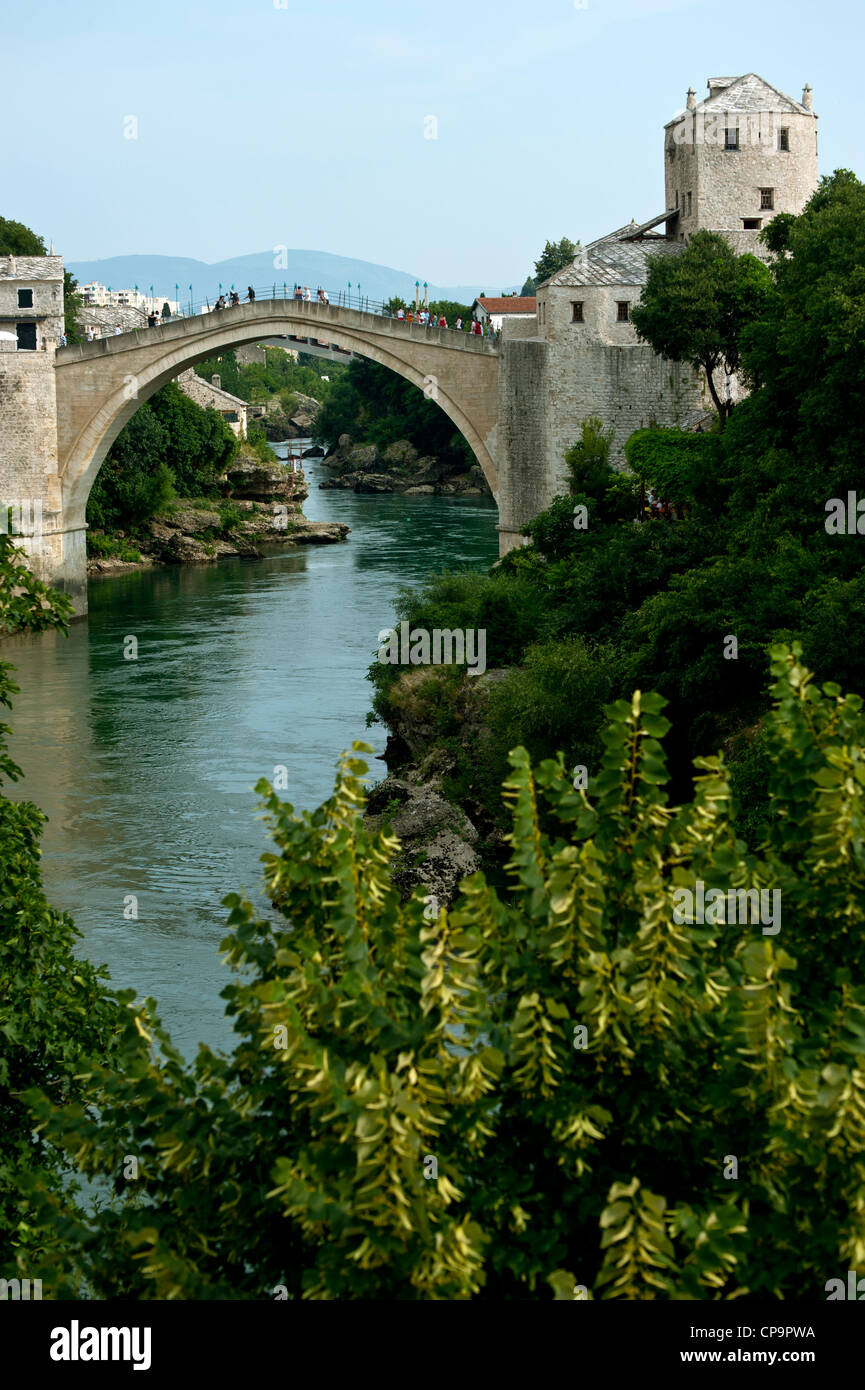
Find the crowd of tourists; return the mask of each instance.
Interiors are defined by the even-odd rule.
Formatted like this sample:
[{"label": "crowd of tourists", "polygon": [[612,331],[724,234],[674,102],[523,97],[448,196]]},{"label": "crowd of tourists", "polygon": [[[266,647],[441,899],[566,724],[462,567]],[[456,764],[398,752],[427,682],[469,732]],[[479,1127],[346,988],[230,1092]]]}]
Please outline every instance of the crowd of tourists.
[{"label": "crowd of tourists", "polygon": [[[425,307],[416,309],[399,307],[395,316],[398,321],[433,327],[448,328],[449,326],[446,316],[442,313],[438,315],[434,312]],[[457,331],[467,331],[473,335],[499,337],[499,331],[494,329],[491,323],[485,323],[481,320],[473,319],[466,323],[461,316],[456,318],[452,328]]]}]

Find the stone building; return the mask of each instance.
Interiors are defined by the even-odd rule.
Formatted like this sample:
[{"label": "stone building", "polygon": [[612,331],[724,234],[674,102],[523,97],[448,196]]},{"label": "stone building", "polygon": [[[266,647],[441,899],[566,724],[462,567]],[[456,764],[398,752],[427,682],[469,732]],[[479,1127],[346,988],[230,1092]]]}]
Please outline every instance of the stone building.
[{"label": "stone building", "polygon": [[203,408],[212,408],[216,410],[239,438],[245,439],[247,435],[248,411],[247,402],[223,389],[218,375],[214,375],[209,383],[198,375],[192,367],[176,376],[176,384],[190,399]]},{"label": "stone building", "polygon": [[[724,233],[737,252],[766,253],[757,240],[760,229],[780,211],[799,214],[818,183],[815,115],[808,86],[797,103],[753,73],[740,78],[709,78],[709,97],[698,105],[690,88],[685,109],[664,127],[665,207],[652,218],[616,229],[579,250],[571,264],[538,286],[536,319],[503,320],[502,339],[533,339],[543,345],[547,364],[540,378],[544,395],[543,452],[547,460],[546,490],[550,499],[565,488],[563,453],[579,437],[581,421],[595,414],[615,430],[614,461],[622,465],[624,443],[632,431],[652,424],[692,428],[713,410],[705,379],[689,367],[664,360],[638,340],[629,315],[640,298],[652,257],[679,255],[691,235],[703,228]],[[740,388],[733,377],[714,382],[720,396],[735,399]]]},{"label": "stone building", "polygon": [[3,415],[0,454],[0,527],[11,529],[35,572],[42,577],[63,573],[66,560],[73,566],[83,557],[83,542],[63,533],[62,502],[58,466],[58,419],[54,358],[64,333],[63,258],[51,255],[34,257],[0,256],[0,409]]},{"label": "stone building", "polygon": [[810,87],[806,86],[800,103],[782,93],[754,73],[738,78],[709,78],[709,96],[698,104],[693,88],[688,90],[686,109],[665,126],[665,207],[669,210],[668,235],[681,242],[701,228],[724,232],[736,250],[762,254],[757,234],[779,210],[799,214],[818,181],[817,123]]}]

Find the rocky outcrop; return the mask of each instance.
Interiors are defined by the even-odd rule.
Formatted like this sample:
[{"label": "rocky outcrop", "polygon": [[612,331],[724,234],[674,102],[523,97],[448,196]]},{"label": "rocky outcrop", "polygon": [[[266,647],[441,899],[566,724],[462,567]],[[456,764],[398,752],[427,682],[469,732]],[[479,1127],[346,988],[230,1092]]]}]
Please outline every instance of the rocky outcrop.
[{"label": "rocky outcrop", "polygon": [[333,474],[318,485],[324,489],[334,488],[352,490],[358,493],[400,493],[412,495],[447,495],[490,496],[490,491],[482,470],[477,464],[464,471],[460,466],[429,456],[421,456],[408,439],[392,442],[382,453],[374,444],[355,444],[347,434],[340,436],[338,447],[327,454],[323,463]]},{"label": "rocky outcrop", "polygon": [[479,839],[478,831],[463,811],[446,800],[434,785],[420,785],[405,777],[390,776],[373,790],[368,802],[365,819],[371,830],[386,824],[401,842],[401,851],[392,866],[393,880],[404,898],[408,898],[417,886],[423,886],[440,907],[446,907],[455,899],[460,881],[480,868],[481,860],[475,848]]},{"label": "rocky outcrop", "polygon": [[[452,785],[458,763],[479,765],[489,736],[488,701],[490,689],[508,677],[507,669],[493,669],[480,676],[454,680],[453,668],[408,668],[390,689],[386,722],[390,735],[385,755],[389,775],[371,792],[365,818],[373,829],[386,824],[401,841],[401,851],[393,866],[394,880],[407,898],[419,883],[445,908],[456,898],[459,881],[480,868],[500,867],[507,855],[507,845],[470,785],[459,806],[445,796],[444,784]],[[453,736],[442,740],[440,715],[443,702],[456,720],[459,751]]]},{"label": "rocky outcrop", "polygon": [[263,423],[267,439],[273,442],[309,436],[321,406],[317,399],[299,392],[294,392],[295,404],[287,414],[281,399],[277,396],[271,397],[266,406]]},{"label": "rocky outcrop", "polygon": [[[139,537],[128,542],[140,552],[140,561],[121,560],[113,556],[91,556],[88,560],[88,573],[97,574],[161,564],[211,563],[227,556],[257,558],[263,554],[262,546],[328,544],[343,542],[351,529],[343,522],[313,522],[303,516],[302,503],[309,493],[303,472],[294,472],[278,464],[268,464],[249,454],[241,454],[232,462],[222,482],[229,497],[200,508],[182,500],[173,510],[152,519]],[[124,539],[123,533],[115,533],[117,540]]]},{"label": "rocky outcrop", "polygon": [[262,501],[277,500],[292,504],[298,509],[308,495],[308,488],[304,474],[300,472],[295,473],[278,463],[268,463],[248,454],[240,454],[231,462],[223,481],[228,497],[251,501]]}]

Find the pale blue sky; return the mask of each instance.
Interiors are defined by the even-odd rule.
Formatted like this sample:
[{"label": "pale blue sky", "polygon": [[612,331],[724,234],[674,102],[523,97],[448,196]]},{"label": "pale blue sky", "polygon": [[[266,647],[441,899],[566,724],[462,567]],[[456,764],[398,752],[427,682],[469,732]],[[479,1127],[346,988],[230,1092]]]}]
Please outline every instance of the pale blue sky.
[{"label": "pale blue sky", "polygon": [[[547,237],[588,240],[634,217],[643,220],[663,210],[662,127],[683,104],[689,84],[703,97],[707,77],[755,71],[797,99],[808,80],[819,117],[821,172],[844,165],[863,175],[863,0],[592,0],[581,10],[570,0],[269,0],[42,0],[6,11],[3,27],[5,111],[1,211],[41,230],[68,261],[139,252],[193,256],[208,262],[280,245],[329,251],[391,265],[444,285],[483,280],[490,292],[525,275]],[[138,139],[123,138],[126,116],[138,118]],[[423,138],[428,115],[438,121],[438,139]]]}]

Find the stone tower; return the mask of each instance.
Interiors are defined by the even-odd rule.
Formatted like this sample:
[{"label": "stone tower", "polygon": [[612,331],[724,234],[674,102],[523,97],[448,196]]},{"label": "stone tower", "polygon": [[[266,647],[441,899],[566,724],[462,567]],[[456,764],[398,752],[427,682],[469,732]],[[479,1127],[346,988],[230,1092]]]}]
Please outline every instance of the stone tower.
[{"label": "stone tower", "polygon": [[798,103],[752,72],[744,76],[709,78],[707,98],[698,104],[693,88],[689,89],[685,110],[665,126],[665,182],[668,235],[683,242],[699,229],[725,232],[737,251],[760,251],[756,233],[780,211],[798,215],[818,184],[817,117],[813,110],[811,88],[806,86]]},{"label": "stone tower", "polygon": [[0,256],[0,458],[0,527],[8,528],[28,557],[28,565],[40,578],[64,588],[66,577],[80,572],[83,538],[65,532],[58,466],[58,435],[55,369],[55,353],[64,333],[63,266],[60,256]]}]

